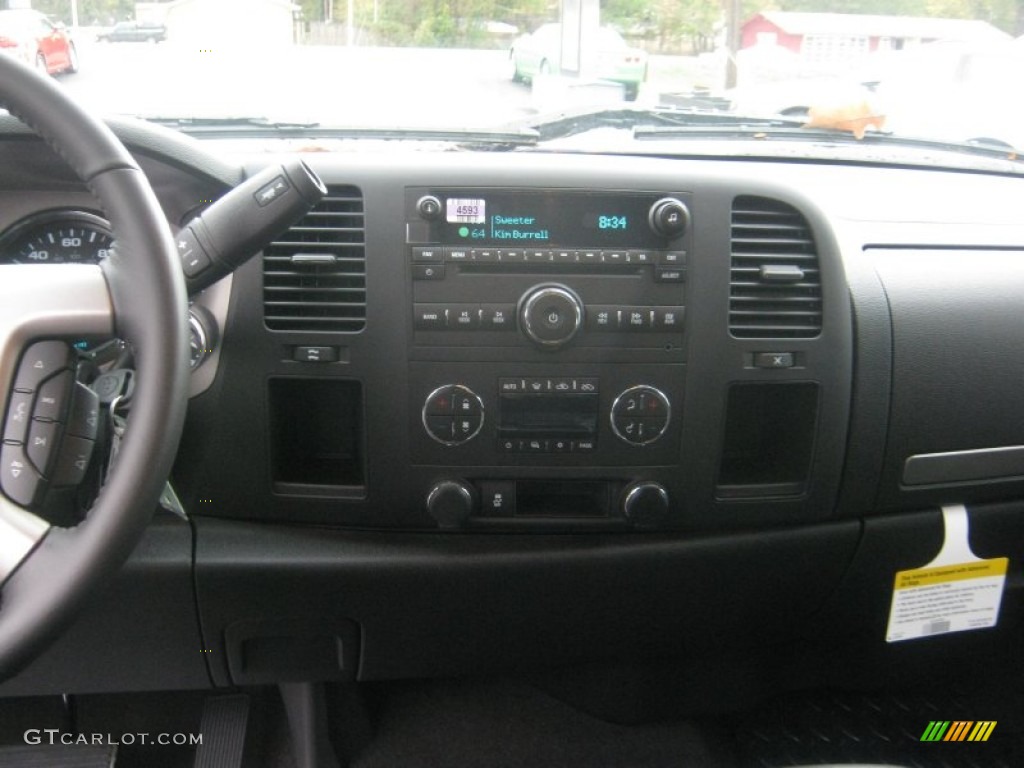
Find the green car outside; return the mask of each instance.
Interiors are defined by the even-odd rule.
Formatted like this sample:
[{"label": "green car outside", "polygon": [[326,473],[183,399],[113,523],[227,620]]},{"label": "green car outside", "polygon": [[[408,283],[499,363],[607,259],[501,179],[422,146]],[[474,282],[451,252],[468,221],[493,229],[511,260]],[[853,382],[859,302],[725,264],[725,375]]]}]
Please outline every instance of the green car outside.
[{"label": "green car outside", "polygon": [[[630,46],[617,31],[609,27],[601,27],[598,31],[596,42],[597,52],[594,70],[591,74],[597,79],[623,84],[626,100],[636,100],[640,84],[646,80],[648,57],[645,51]],[[535,77],[560,74],[561,25],[556,22],[543,25],[531,34],[523,35],[512,44],[509,54],[509,70],[511,79],[517,82],[532,81]]]}]

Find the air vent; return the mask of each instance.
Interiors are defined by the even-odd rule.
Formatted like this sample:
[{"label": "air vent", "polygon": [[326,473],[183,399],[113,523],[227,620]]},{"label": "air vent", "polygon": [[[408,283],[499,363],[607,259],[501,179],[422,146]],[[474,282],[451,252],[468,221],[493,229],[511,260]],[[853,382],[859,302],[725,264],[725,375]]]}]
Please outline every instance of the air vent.
[{"label": "air vent", "polygon": [[362,194],[355,187],[330,187],[327,196],[293,227],[263,250],[265,325],[271,330],[301,331],[357,332],[365,328],[366,306],[364,221]]},{"label": "air vent", "polygon": [[779,201],[753,196],[735,198],[732,211],[730,301],[729,325],[732,335],[739,338],[808,338],[818,336],[822,327],[822,299],[819,263],[814,241],[806,220],[796,209]]}]

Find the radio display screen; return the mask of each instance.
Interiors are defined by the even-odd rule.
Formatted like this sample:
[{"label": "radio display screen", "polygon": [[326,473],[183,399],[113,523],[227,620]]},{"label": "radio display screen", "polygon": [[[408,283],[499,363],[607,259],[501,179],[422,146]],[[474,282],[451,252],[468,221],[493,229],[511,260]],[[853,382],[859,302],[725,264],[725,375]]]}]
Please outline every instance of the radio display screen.
[{"label": "radio display screen", "polygon": [[449,245],[517,247],[525,250],[534,247],[573,247],[661,249],[667,247],[666,239],[651,230],[648,221],[650,206],[663,195],[547,190],[475,190],[432,191],[442,202],[443,216],[429,224],[431,241]]}]

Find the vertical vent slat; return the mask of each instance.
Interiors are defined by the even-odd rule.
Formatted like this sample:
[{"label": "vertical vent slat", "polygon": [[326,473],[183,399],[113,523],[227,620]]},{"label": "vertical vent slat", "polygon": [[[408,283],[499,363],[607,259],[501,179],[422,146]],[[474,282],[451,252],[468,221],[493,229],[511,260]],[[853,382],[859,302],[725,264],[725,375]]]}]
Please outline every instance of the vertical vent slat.
[{"label": "vertical vent slat", "polygon": [[[356,187],[332,186],[325,197],[303,218],[263,250],[263,295],[265,324],[270,330],[301,331],[359,332],[365,327],[366,312],[364,207],[361,193]],[[332,258],[315,258],[319,255]]]},{"label": "vertical vent slat", "polygon": [[[795,208],[779,201],[755,196],[739,196],[734,201],[732,210],[729,330],[733,336],[739,338],[811,338],[819,335],[822,328],[822,292],[817,249],[807,221]],[[781,267],[801,270],[792,281],[765,278],[765,274]]]}]

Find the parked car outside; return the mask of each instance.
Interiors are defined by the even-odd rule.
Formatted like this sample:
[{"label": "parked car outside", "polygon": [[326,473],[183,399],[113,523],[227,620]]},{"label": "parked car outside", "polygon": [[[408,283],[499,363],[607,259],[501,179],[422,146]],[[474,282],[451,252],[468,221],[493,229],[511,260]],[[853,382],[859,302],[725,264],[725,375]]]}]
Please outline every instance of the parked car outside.
[{"label": "parked car outside", "polygon": [[[615,29],[605,26],[599,28],[596,41],[598,51],[596,59],[596,70],[593,74],[596,78],[621,83],[624,87],[627,100],[634,100],[638,94],[639,84],[646,79],[648,58],[645,51],[630,46]],[[541,25],[535,32],[521,36],[512,44],[509,54],[510,77],[515,81],[531,81],[535,76],[560,73],[562,29],[558,22]]]},{"label": "parked car outside", "polygon": [[52,21],[42,13],[28,9],[0,10],[0,51],[16,57],[48,74],[73,73],[78,71],[79,61],[75,44],[62,23]]},{"label": "parked car outside", "polygon": [[97,35],[97,41],[102,42],[161,42],[166,40],[166,26],[160,23],[148,22],[124,21],[116,24],[110,29]]}]

